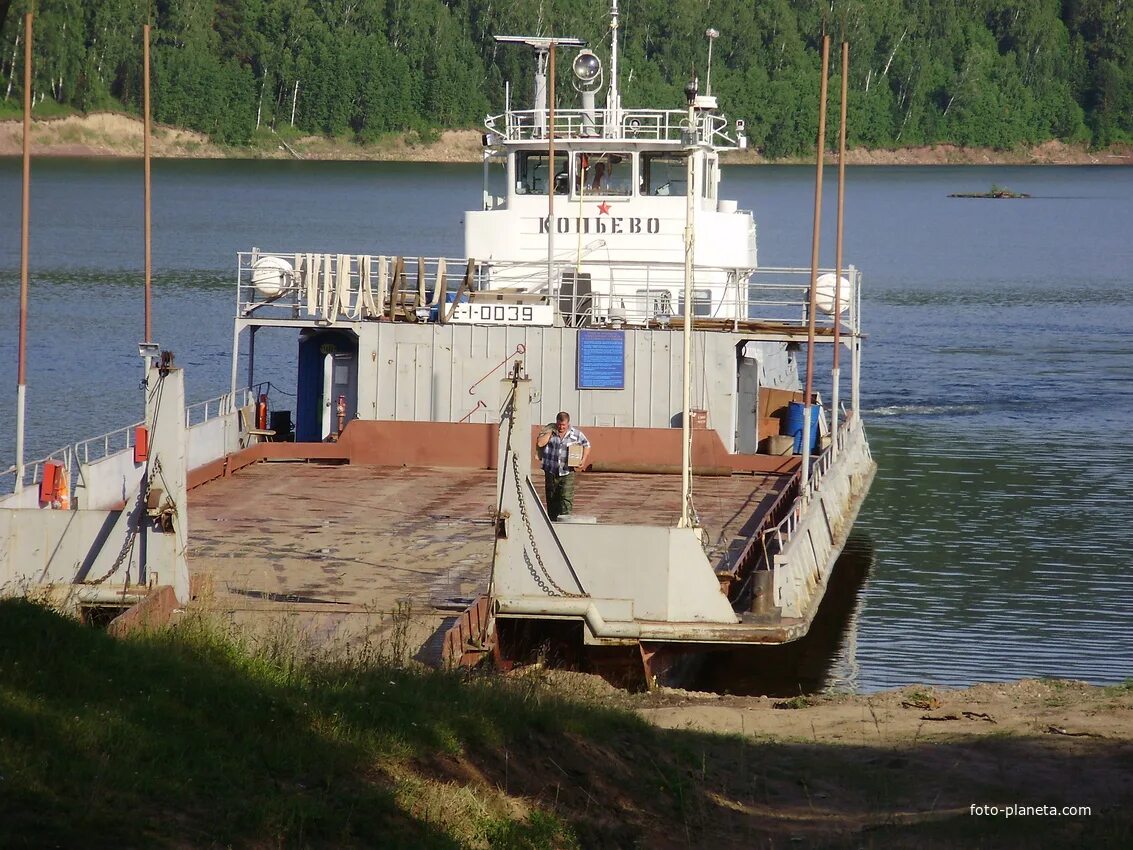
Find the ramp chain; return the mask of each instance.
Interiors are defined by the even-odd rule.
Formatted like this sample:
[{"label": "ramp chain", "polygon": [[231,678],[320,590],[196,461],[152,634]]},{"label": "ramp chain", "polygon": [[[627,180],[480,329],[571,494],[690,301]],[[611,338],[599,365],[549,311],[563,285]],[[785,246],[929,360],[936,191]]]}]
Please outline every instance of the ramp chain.
[{"label": "ramp chain", "polygon": [[512,456],[512,463],[519,507],[522,520],[526,529],[531,548],[542,576],[536,570],[528,554],[527,547],[523,546],[523,558],[530,574],[535,582],[546,595],[579,598],[586,597],[585,593],[573,593],[565,590],[557,583],[546,568],[536,544],[526,505],[517,456],[513,451]]}]

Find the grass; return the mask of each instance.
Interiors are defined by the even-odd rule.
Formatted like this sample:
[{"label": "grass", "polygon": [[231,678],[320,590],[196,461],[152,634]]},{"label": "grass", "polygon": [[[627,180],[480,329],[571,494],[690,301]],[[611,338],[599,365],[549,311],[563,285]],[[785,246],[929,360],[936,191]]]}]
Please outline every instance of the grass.
[{"label": "grass", "polygon": [[[817,846],[887,847],[1124,845],[1131,834],[1128,810],[1083,796],[1082,776],[1111,777],[1121,758],[1084,741],[1062,755],[1023,739],[1003,737],[983,744],[835,745],[657,729],[621,706],[628,696],[575,697],[551,676],[500,677],[414,669],[401,665],[396,628],[388,644],[359,643],[332,657],[314,652],[287,627],[248,638],[204,616],[188,615],[177,627],[118,640],[25,600],[0,601],[0,847],[234,847],[529,848],[686,847]],[[1005,822],[971,818],[965,811],[971,801],[1049,802],[1047,785],[1037,791],[1013,768],[1053,758],[1058,775],[1077,777],[1064,803],[1095,803],[1100,815],[1087,821],[1034,819]],[[975,760],[1009,766],[1003,775],[967,772]]]},{"label": "grass", "polygon": [[351,657],[330,661],[296,655],[297,646],[283,636],[253,645],[199,617],[172,629],[118,641],[28,602],[0,602],[0,846],[60,845],[136,844],[140,834],[150,846],[182,846],[171,829],[181,830],[191,846],[252,844],[435,847],[474,846],[570,846],[564,826],[549,811],[516,818],[491,789],[459,804],[413,812],[429,798],[429,784],[412,765],[433,760],[460,761],[468,751],[489,752],[550,730],[599,738],[645,725],[631,715],[575,707],[561,699],[549,699],[535,689],[485,677],[467,681],[457,674],[413,671],[387,663],[379,648],[362,647]]}]

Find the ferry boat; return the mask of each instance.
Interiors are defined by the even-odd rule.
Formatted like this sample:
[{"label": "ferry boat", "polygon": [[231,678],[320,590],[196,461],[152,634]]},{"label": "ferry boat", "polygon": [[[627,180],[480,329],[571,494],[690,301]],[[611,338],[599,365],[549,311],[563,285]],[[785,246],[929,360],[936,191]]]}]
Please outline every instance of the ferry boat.
[{"label": "ferry boat", "polygon": [[[418,658],[469,665],[491,655],[503,666],[539,653],[605,673],[630,666],[648,682],[663,681],[685,654],[719,647],[791,641],[806,634],[875,469],[860,416],[861,274],[857,269],[759,268],[753,215],[722,195],[720,153],[744,147],[743,121],[727,122],[710,91],[691,80],[684,104],[665,109],[623,108],[617,76],[618,11],[611,8],[608,78],[601,58],[577,38],[500,37],[506,48],[531,50],[536,67],[532,105],[487,118],[484,131],[482,204],[465,216],[462,258],[316,253],[294,245],[249,250],[237,258],[231,385],[218,399],[187,407],[175,356],[147,342],[141,348],[148,387],[145,420],[8,472],[11,494],[0,498],[0,588],[9,593],[48,587],[75,605],[128,607],[123,624],[161,616],[205,593],[237,621],[282,611],[325,641],[402,628]],[[576,471],[575,513],[552,519],[545,504],[536,435],[563,410],[592,443],[591,469]],[[295,410],[273,410],[256,373],[256,337],[266,331],[296,336]],[[850,400],[845,405],[836,368],[828,404],[800,387],[799,354],[844,349],[850,362]],[[577,51],[570,65],[578,107],[558,109],[554,74],[561,49]]]}]

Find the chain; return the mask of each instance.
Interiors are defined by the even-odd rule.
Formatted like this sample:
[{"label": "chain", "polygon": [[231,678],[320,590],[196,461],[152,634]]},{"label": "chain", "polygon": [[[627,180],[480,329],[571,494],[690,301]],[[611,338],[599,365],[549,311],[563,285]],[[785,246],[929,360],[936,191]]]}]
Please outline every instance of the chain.
[{"label": "chain", "polygon": [[529,557],[526,547],[523,547],[523,558],[530,574],[533,580],[544,593],[549,596],[556,596],[554,592],[539,575],[536,571]]},{"label": "chain", "polygon": [[143,522],[141,506],[149,491],[154,479],[161,471],[160,464],[158,460],[154,465],[154,469],[138,497],[138,522],[128,531],[119,554],[107,572],[99,578],[84,583],[97,586],[104,583],[116,573],[131,553]]},{"label": "chain", "polygon": [[136,526],[128,531],[121,550],[116,559],[108,571],[98,579],[86,582],[86,584],[95,585],[100,585],[107,581],[111,576],[115,574],[132,551],[133,545],[139,532],[138,526]]},{"label": "chain", "polygon": [[550,596],[556,595],[575,598],[583,598],[586,594],[569,592],[562,588],[552,577],[544,564],[535,541],[533,530],[528,514],[522,486],[517,454],[512,453],[512,463],[520,514],[527,532],[531,550],[535,557],[539,569],[546,582],[536,571],[528,555],[527,548],[524,547],[523,554],[526,565],[533,579],[543,592]]}]

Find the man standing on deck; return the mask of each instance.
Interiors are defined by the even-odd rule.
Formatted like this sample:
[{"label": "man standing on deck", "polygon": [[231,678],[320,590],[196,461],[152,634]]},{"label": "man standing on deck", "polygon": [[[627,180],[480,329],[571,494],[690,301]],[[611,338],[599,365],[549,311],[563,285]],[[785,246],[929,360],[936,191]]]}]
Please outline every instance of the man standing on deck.
[{"label": "man standing on deck", "polygon": [[[555,425],[543,426],[536,441],[541,454],[545,480],[547,509],[552,522],[572,512],[575,480],[574,469],[584,470],[588,467],[591,445],[586,436],[578,429],[571,426],[569,413],[561,411],[557,414]],[[568,465],[570,447],[576,445],[582,447],[582,457],[575,468]]]}]

